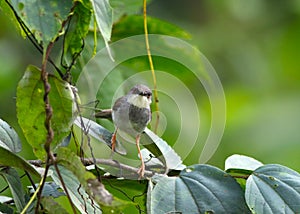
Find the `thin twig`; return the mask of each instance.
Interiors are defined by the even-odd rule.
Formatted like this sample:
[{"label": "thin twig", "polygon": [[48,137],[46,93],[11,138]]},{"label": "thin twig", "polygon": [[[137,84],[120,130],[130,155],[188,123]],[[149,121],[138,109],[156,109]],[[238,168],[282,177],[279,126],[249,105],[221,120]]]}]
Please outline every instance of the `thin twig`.
[{"label": "thin twig", "polygon": [[[51,126],[51,119],[53,114],[53,110],[50,104],[49,94],[51,89],[51,86],[48,80],[48,73],[46,70],[46,62],[52,48],[54,44],[53,42],[50,42],[48,46],[44,56],[43,59],[41,71],[41,77],[44,87],[44,98],[45,110],[46,118],[44,124],[47,131],[47,137],[44,146],[45,151],[49,154],[51,151],[50,145],[53,140],[54,136],[54,134],[53,130]],[[50,155],[48,155],[48,157],[49,159]]]},{"label": "thin twig", "polygon": [[29,180],[32,186],[35,191],[37,190],[37,188],[30,174],[26,171],[25,172],[25,173]]},{"label": "thin twig", "polygon": [[58,167],[57,162],[54,162],[54,166],[60,181],[61,181],[61,184],[66,195],[69,201],[69,203],[70,203],[74,214],[76,214],[76,209],[74,205],[72,200],[71,199],[70,195],[67,188],[65,184],[62,176],[60,172]]},{"label": "thin twig", "polygon": [[[86,136],[87,138],[88,147],[89,147],[92,158],[94,161],[95,163],[96,161],[96,159],[94,155],[92,147],[90,143],[90,136],[88,135],[89,131],[88,132],[89,127],[86,127],[84,121],[83,123],[82,117],[80,113],[80,107],[78,102],[76,101],[78,100],[77,97],[78,95],[74,88],[74,90],[72,90],[72,92],[74,95],[76,106],[79,115],[81,125],[83,132],[83,134],[81,136],[80,155],[82,161],[84,158],[84,153],[82,148],[83,144],[84,141],[83,136]],[[97,166],[95,164],[95,168],[97,176],[98,181],[101,182],[101,179],[100,172]]]},{"label": "thin twig", "polygon": [[65,68],[66,72],[63,78],[66,81],[70,82],[70,71],[76,62],[77,59],[80,55],[84,48],[84,40],[82,37],[82,44],[81,49],[79,52],[75,53],[71,56],[72,59],[69,65],[67,65],[67,61],[64,65],[64,60],[63,60],[66,53],[65,54],[65,50],[66,38],[69,32],[70,26],[72,23],[72,19],[75,13],[74,12],[75,7],[77,6],[78,2],[75,2],[70,11],[68,19],[65,20],[62,24],[62,29],[68,22],[68,24],[65,29],[65,32],[63,38],[63,46],[61,56],[60,63],[63,68]]},{"label": "thin twig", "polygon": [[146,47],[148,58],[149,63],[151,72],[152,73],[154,89],[153,88],[154,96],[155,105],[156,115],[156,121],[154,129],[154,133],[157,133],[158,126],[159,122],[159,118],[160,118],[158,102],[159,102],[158,98],[157,85],[156,76],[152,58],[149,41],[148,35],[147,18],[147,0],[143,0],[143,9],[144,23],[144,27],[145,39]]},{"label": "thin twig", "polygon": [[[138,172],[139,168],[134,167],[121,163],[118,162],[114,160],[110,159],[95,159],[95,160],[92,158],[85,158],[82,160],[84,165],[87,166],[96,164],[100,164],[109,166],[122,169],[123,170],[124,170],[137,174],[137,170]],[[154,175],[155,173],[151,171],[147,170],[145,170],[145,176],[150,177]]]},{"label": "thin twig", "polygon": [[[83,164],[83,165],[88,166],[92,165],[99,164],[105,165],[118,168],[137,174],[137,172],[139,168],[134,167],[124,164],[118,162],[111,159],[102,159],[96,158],[98,159],[90,158],[82,158],[81,160]],[[28,162],[36,166],[41,167],[44,163],[40,160],[29,160]],[[154,172],[149,170],[145,170],[145,176],[151,177],[152,176],[156,173]]]},{"label": "thin twig", "polygon": [[51,150],[50,145],[54,137],[54,135],[53,131],[51,127],[51,120],[53,112],[50,103],[49,95],[51,88],[51,86],[48,81],[48,73],[46,70],[47,59],[54,44],[52,41],[48,46],[44,56],[43,54],[43,58],[41,72],[41,77],[44,87],[44,97],[45,113],[46,117],[44,123],[47,132],[46,141],[44,145],[44,148],[47,154],[45,172],[38,192],[37,193],[37,204],[35,209],[35,213],[39,213],[39,207],[41,200],[42,192],[45,182],[50,165],[50,160],[55,161],[51,159],[52,155],[51,154]]},{"label": "thin twig", "polygon": [[[29,201],[23,209],[21,213],[21,214],[25,214],[27,210],[30,206],[34,200],[35,197],[37,196],[39,202],[41,197],[38,196],[42,191],[41,187],[42,189],[42,184],[46,182],[45,181],[44,178],[45,180],[46,176],[43,176],[41,180],[39,185],[38,186],[36,190],[32,196]],[[35,213],[38,213],[38,205],[39,207],[38,203],[35,210]],[[45,174],[43,175],[46,175],[47,169],[46,167]]]}]

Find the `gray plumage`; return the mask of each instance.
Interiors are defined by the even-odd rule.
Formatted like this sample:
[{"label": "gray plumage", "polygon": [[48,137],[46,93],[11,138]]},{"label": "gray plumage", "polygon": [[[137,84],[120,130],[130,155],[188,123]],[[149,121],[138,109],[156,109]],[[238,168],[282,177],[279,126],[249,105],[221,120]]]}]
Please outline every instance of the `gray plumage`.
[{"label": "gray plumage", "polygon": [[135,137],[143,131],[151,119],[151,112],[150,107],[152,91],[145,85],[136,85],[130,90],[128,94],[124,96],[117,99],[112,108],[112,118],[114,123],[117,128]]}]

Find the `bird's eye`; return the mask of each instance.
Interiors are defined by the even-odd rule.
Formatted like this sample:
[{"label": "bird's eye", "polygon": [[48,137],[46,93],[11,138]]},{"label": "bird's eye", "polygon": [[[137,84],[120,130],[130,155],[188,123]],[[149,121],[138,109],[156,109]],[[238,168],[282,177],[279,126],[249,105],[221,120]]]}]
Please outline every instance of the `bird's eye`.
[{"label": "bird's eye", "polygon": [[142,92],[138,95],[144,96],[149,98],[152,94],[151,92]]}]

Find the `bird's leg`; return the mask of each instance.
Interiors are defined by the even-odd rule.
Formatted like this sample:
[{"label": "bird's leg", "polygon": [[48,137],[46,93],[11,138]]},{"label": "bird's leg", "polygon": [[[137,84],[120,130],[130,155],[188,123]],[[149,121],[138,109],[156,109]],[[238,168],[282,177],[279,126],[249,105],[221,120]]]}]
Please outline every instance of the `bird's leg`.
[{"label": "bird's leg", "polygon": [[118,128],[116,127],[111,139],[111,143],[112,155],[115,150],[116,144],[116,137]]},{"label": "bird's leg", "polygon": [[139,133],[136,137],[136,144],[138,151],[139,156],[141,161],[141,166],[139,170],[138,169],[139,179],[140,179],[144,176],[145,168],[144,162],[142,156],[139,144],[140,140],[140,135]]}]

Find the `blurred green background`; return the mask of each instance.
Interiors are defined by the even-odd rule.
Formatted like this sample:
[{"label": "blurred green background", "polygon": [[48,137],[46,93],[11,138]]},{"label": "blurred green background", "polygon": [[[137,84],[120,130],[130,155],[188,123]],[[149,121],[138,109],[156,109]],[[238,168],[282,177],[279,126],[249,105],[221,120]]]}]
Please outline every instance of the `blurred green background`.
[{"label": "blurred green background", "polygon": [[[300,171],[300,63],[300,1],[296,0],[284,1],[278,0],[268,1],[254,0],[250,1],[242,0],[229,0],[225,1],[209,0],[192,0],[183,2],[178,0],[153,0],[148,7],[149,15],[168,21],[179,26],[189,32],[192,36],[190,43],[198,47],[201,52],[207,57],[215,69],[223,85],[227,102],[227,120],[226,127],[222,141],[217,151],[208,163],[223,168],[226,157],[235,153],[251,156],[265,163],[279,163]],[[28,40],[24,40],[8,18],[0,10],[0,98],[0,117],[6,121],[21,133],[17,123],[15,108],[15,96],[17,84],[28,64],[33,64],[40,66],[41,56]],[[185,164],[193,164],[198,160],[200,152],[195,149],[187,159]],[[22,155],[26,158],[33,158],[32,152],[23,140],[25,146]]]}]

